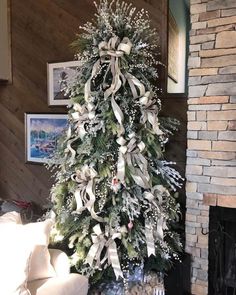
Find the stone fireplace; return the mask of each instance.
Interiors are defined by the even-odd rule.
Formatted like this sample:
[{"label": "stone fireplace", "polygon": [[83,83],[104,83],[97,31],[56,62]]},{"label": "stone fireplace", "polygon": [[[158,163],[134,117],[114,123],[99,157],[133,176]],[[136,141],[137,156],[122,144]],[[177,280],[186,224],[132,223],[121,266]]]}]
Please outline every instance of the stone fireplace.
[{"label": "stone fireplace", "polygon": [[[214,213],[210,213],[212,209],[229,208],[236,208],[236,0],[191,0],[190,11],[191,15],[190,50],[188,63],[189,73],[188,125],[188,142],[186,176],[187,181],[186,186],[187,199],[186,204],[186,252],[192,254],[191,271],[191,293],[198,295],[213,295],[212,290],[212,250],[214,238],[211,238],[211,226],[214,222]],[[231,257],[225,257],[224,264],[228,261]],[[222,219],[222,223],[227,222]]]}]

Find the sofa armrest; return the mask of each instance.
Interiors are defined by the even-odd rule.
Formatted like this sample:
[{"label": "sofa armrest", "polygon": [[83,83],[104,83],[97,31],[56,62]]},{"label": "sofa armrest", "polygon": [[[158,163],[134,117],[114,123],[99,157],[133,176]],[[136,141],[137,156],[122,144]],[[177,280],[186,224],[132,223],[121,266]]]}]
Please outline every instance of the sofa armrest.
[{"label": "sofa armrest", "polygon": [[67,276],[70,272],[70,265],[68,257],[63,251],[56,249],[49,249],[51,263],[55,270],[57,276],[61,277],[62,276]]}]

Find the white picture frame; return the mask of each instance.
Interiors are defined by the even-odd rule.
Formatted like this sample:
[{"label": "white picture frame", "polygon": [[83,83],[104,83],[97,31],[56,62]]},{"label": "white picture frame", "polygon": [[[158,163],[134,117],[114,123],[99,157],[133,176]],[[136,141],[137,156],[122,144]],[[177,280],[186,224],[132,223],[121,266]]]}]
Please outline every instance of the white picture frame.
[{"label": "white picture frame", "polygon": [[68,96],[65,96],[63,89],[67,82],[67,80],[71,79],[76,75],[78,67],[82,66],[80,61],[67,61],[69,62],[47,63],[47,75],[48,97],[48,105],[51,106],[66,106],[70,104],[70,100]]}]

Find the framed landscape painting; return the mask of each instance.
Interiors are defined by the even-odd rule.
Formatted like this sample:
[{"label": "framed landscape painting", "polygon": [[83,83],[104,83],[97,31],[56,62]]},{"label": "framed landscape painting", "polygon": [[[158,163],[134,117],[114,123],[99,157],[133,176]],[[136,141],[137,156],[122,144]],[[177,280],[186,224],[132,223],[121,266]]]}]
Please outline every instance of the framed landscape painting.
[{"label": "framed landscape painting", "polygon": [[68,105],[70,101],[69,96],[65,93],[64,88],[68,86],[68,81],[74,81],[72,80],[76,78],[77,73],[77,69],[81,66],[81,62],[77,61],[67,61],[69,62],[52,63],[48,63],[47,66],[47,72],[48,94],[48,105],[51,106],[57,106]]},{"label": "framed landscape painting", "polygon": [[67,130],[68,122],[68,115],[64,114],[39,114],[25,113],[25,130],[26,152],[26,163],[46,163],[52,156],[55,150],[59,136]]}]

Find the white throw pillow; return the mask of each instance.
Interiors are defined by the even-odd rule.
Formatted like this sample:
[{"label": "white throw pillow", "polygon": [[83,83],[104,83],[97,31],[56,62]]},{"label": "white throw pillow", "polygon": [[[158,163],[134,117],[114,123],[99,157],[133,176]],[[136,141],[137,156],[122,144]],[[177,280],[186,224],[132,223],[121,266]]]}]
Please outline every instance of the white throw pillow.
[{"label": "white throw pillow", "polygon": [[51,229],[53,224],[52,220],[47,220],[43,222],[32,223],[25,225],[29,235],[33,238],[34,244],[30,261],[29,268],[28,281],[47,278],[56,276],[55,271],[51,264],[50,259],[50,254],[48,250],[49,237]]},{"label": "white throw pillow", "polygon": [[0,235],[1,239],[0,246],[0,294],[9,295],[30,295],[30,293],[26,287],[26,283],[28,272],[28,265],[31,253],[32,246],[29,239],[28,234],[23,225],[13,223],[13,222],[6,223],[0,222]]}]

